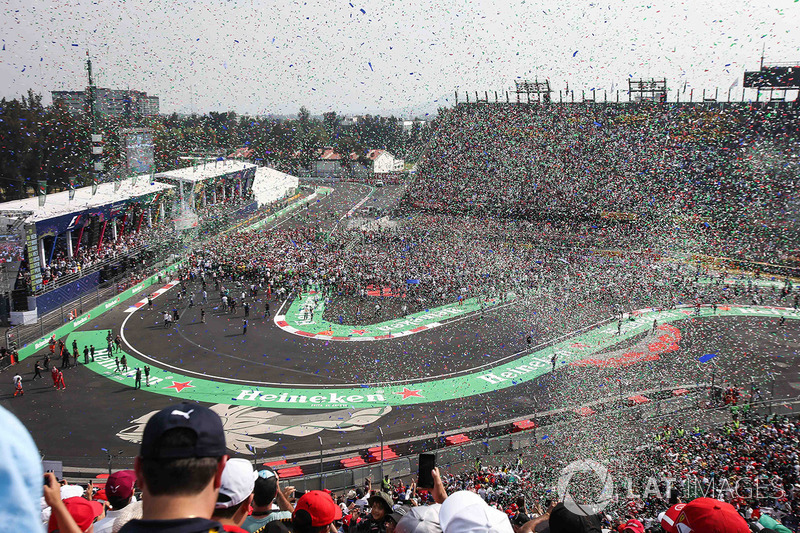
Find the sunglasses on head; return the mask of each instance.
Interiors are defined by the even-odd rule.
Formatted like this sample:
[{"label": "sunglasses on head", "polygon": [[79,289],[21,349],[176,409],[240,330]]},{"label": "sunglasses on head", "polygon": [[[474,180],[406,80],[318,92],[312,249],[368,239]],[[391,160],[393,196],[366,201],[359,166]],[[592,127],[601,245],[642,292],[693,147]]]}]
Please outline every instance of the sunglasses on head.
[{"label": "sunglasses on head", "polygon": [[266,470],[262,470],[258,471],[258,476],[263,479],[269,479],[273,477],[277,477],[277,475],[274,471],[268,470],[264,469]]}]

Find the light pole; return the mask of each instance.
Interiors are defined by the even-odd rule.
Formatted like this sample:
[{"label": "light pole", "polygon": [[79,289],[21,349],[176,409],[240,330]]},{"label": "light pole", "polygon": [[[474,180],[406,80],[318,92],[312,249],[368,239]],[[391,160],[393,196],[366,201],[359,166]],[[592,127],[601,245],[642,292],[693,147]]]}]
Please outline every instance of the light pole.
[{"label": "light pole", "polygon": [[324,490],[324,486],[323,463],[323,444],[321,436],[318,436],[318,438],[320,446],[320,484],[321,490]]},{"label": "light pole", "polygon": [[[112,472],[112,461],[113,457],[111,453],[108,449],[104,448],[100,449],[105,452],[107,456],[108,460],[108,475],[110,476]],[[121,450],[119,451],[118,451],[117,455],[120,455],[124,452]]]},{"label": "light pole", "polygon": [[383,446],[384,434],[382,429],[380,426],[378,427],[380,434],[380,453],[381,463],[380,467],[381,475],[381,482],[383,481],[384,471],[384,451]]},{"label": "light pole", "polygon": [[774,374],[770,374],[770,396],[768,406],[768,414],[771,416],[773,413],[773,405],[774,395],[775,379]]}]

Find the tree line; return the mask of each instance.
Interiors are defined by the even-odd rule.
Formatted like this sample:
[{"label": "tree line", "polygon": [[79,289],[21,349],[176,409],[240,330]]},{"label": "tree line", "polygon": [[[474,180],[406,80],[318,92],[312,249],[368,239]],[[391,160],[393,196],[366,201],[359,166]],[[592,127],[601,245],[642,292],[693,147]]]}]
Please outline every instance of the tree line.
[{"label": "tree line", "polygon": [[[250,159],[286,172],[303,174],[323,148],[330,147],[344,157],[342,165],[356,164],[346,156],[355,153],[363,162],[368,149],[384,149],[412,163],[421,154],[436,126],[436,119],[423,128],[417,122],[407,133],[395,117],[364,115],[352,124],[335,112],[324,113],[321,118],[313,117],[303,106],[295,118],[276,118],[239,115],[234,112],[211,112],[207,114],[112,117],[98,116],[97,129],[103,136],[105,169],[123,168],[125,151],[120,141],[120,130],[136,127],[152,128],[154,135],[154,166],[157,173],[188,165],[182,156],[225,156],[244,146],[254,152]],[[0,202],[32,196],[39,180],[46,180],[48,193],[67,189],[71,178],[78,187],[91,184],[91,123],[88,113],[70,113],[63,102],[57,101],[47,107],[42,104],[42,96],[30,91],[18,99],[0,99]],[[105,180],[113,179],[114,172],[107,172]]]}]

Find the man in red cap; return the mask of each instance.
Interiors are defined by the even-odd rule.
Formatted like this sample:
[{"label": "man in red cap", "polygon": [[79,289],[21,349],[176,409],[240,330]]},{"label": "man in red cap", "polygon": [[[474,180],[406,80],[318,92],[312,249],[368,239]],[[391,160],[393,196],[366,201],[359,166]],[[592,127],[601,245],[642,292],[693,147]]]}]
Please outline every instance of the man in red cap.
[{"label": "man in red cap", "polygon": [[136,473],[132,470],[124,470],[113,473],[109,477],[105,486],[105,492],[107,500],[111,507],[104,519],[97,522],[94,527],[94,533],[111,533],[113,530],[113,524],[117,517],[122,513],[122,509],[126,507],[133,501],[134,487],[136,479]]},{"label": "man in red cap", "polygon": [[295,531],[302,531],[312,533],[326,533],[333,522],[342,519],[342,513],[341,509],[333,500],[330,494],[324,491],[315,490],[308,492],[301,497],[296,504],[292,519],[292,523]]},{"label": "man in red cap", "polygon": [[53,473],[46,473],[45,478],[44,495],[46,501],[51,508],[51,514],[47,529],[48,533],[72,533],[78,531],[92,533],[95,520],[104,516],[104,505],[98,502],[91,501],[79,496],[68,498],[62,500],[60,496],[60,487]]},{"label": "man in red cap", "polygon": [[750,528],[745,520],[732,505],[715,499],[707,498],[697,498],[685,506],[678,517],[676,523],[676,527],[679,533],[750,533]]},{"label": "man in red cap", "polygon": [[642,523],[635,519],[631,519],[626,522],[622,528],[622,533],[645,533],[645,529]]}]

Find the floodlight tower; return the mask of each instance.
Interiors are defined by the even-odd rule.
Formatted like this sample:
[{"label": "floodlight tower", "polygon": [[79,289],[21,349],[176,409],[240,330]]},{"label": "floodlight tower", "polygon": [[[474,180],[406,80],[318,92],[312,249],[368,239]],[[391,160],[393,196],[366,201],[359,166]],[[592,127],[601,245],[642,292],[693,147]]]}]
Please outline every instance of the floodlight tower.
[{"label": "floodlight tower", "polygon": [[[526,80],[515,80],[517,99],[517,103],[531,103],[531,95],[534,95],[535,100],[542,101],[547,104],[550,103],[551,99],[550,95],[552,91],[549,80],[539,82],[537,78],[533,82]],[[526,102],[521,101],[522,94],[526,96]]]},{"label": "floodlight tower", "polygon": [[[774,63],[770,65],[764,65],[764,59],[762,55],[760,69],[757,71],[745,71],[744,78],[743,88],[757,88],[756,102],[759,102],[762,89],[769,94],[769,101],[784,101],[786,97],[786,90],[798,90],[798,95],[796,101],[800,101],[800,61],[796,62]],[[784,96],[781,98],[774,98],[774,91],[784,91]]]},{"label": "floodlight tower", "polygon": [[92,150],[91,155],[92,193],[93,196],[96,192],[104,168],[104,163],[102,159],[103,153],[103,140],[102,135],[98,129],[97,120],[96,97],[96,89],[92,74],[92,63],[87,49],[86,55],[87,59],[88,87],[88,103],[91,125],[91,138]]},{"label": "floodlight tower", "polygon": [[645,79],[634,80],[628,79],[629,90],[628,88],[629,101],[648,101],[666,103],[667,99],[667,90],[666,79],[657,80],[653,79],[643,80]]}]

